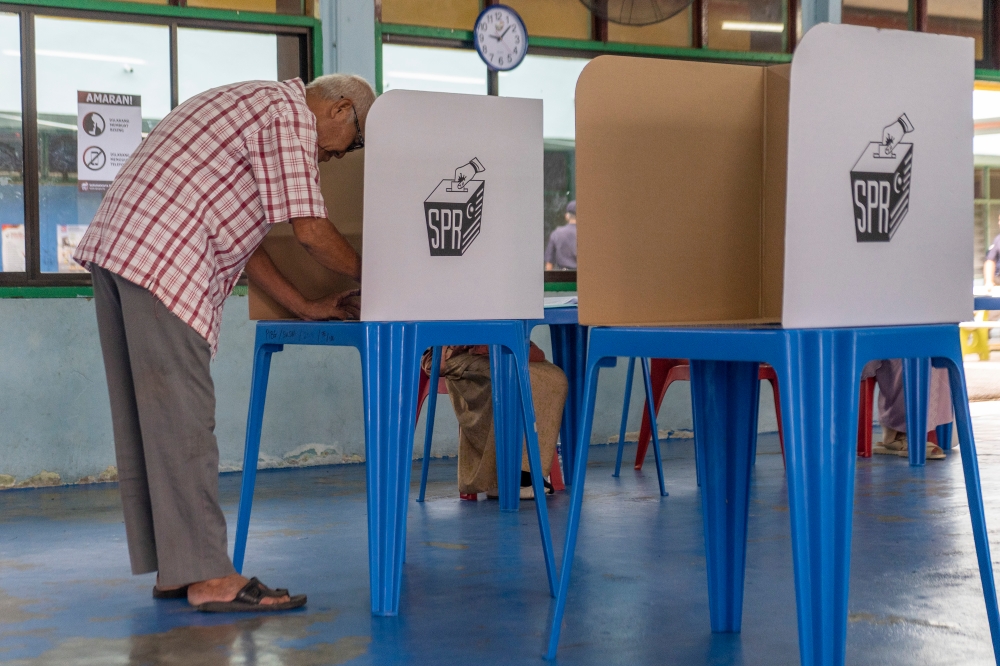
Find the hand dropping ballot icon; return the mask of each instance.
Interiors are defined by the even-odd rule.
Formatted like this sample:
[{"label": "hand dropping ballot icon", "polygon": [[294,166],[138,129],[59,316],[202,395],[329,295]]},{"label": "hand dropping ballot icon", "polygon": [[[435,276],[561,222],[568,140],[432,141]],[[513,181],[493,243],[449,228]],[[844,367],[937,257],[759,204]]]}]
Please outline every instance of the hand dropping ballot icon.
[{"label": "hand dropping ballot icon", "polygon": [[424,203],[425,219],[431,256],[462,256],[479,234],[483,209],[485,180],[476,180],[475,176],[486,170],[479,159],[475,157],[467,163],[455,169],[454,178],[442,180]]},{"label": "hand dropping ballot icon", "polygon": [[871,142],[854,166],[851,172],[856,238],[857,242],[889,242],[908,211],[913,155],[913,143],[901,143],[903,136],[915,130],[905,112],[894,122],[884,128],[881,142]]}]

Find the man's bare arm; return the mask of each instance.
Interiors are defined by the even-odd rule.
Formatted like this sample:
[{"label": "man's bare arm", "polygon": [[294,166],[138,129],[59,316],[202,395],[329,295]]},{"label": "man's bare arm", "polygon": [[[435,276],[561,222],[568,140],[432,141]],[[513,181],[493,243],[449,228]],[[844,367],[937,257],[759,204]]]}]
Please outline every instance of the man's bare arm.
[{"label": "man's bare arm", "polygon": [[259,247],[251,256],[245,268],[249,279],[269,296],[299,318],[308,320],[357,319],[359,315],[359,304],[356,291],[332,295],[312,301],[307,299],[281,274],[263,247]]},{"label": "man's bare arm", "polygon": [[295,218],[291,222],[297,240],[321,265],[333,271],[353,278],[360,281],[361,275],[361,260],[359,255],[329,220],[318,218]]},{"label": "man's bare arm", "polygon": [[994,285],[994,278],[996,267],[996,262],[988,259],[983,264],[984,285],[988,288],[992,288]]}]

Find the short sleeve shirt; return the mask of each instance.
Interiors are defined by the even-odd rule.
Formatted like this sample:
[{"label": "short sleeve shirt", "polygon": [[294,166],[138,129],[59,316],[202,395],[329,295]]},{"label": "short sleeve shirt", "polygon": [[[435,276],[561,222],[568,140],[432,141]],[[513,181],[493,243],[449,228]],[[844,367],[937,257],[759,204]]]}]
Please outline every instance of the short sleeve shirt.
[{"label": "short sleeve shirt", "polygon": [[567,224],[553,230],[550,235],[545,255],[546,262],[563,269],[577,269],[577,241],[576,224]]},{"label": "short sleeve shirt", "polygon": [[995,275],[1000,277],[1000,234],[994,239],[987,252],[986,260],[992,261],[996,264]]},{"label": "short sleeve shirt", "polygon": [[315,117],[307,106],[303,81],[294,79],[283,82],[252,81],[212,89],[185,101],[164,118],[132,154],[105,195],[73,258],[87,268],[93,263],[151,291],[171,311],[205,338],[216,353],[222,308],[245,265],[272,225],[300,217],[327,218],[327,212],[320,189]]}]

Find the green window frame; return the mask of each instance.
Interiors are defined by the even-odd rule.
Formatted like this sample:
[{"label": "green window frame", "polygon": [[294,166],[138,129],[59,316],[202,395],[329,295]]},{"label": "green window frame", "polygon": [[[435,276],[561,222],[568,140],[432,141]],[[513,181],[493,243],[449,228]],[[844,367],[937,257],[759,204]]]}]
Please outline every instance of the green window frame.
[{"label": "green window frame", "polygon": [[61,17],[166,26],[170,32],[170,84],[171,109],[178,104],[177,29],[192,28],[268,33],[300,39],[299,71],[308,80],[322,73],[323,51],[320,21],[313,17],[97,0],[0,0],[0,12],[18,15],[20,20],[21,50],[22,142],[25,219],[26,271],[22,273],[0,273],[0,298],[60,298],[91,297],[93,293],[89,275],[41,272],[39,244],[39,163],[34,41],[34,17]]}]

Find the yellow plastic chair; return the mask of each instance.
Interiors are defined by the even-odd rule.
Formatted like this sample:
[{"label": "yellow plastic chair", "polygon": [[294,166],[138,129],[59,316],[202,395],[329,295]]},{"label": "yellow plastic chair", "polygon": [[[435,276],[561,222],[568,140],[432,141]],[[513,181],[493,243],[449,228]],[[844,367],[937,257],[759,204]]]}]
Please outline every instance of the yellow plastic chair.
[{"label": "yellow plastic chair", "polygon": [[[981,361],[990,361],[989,329],[985,328],[961,328],[960,332],[962,352],[963,356],[970,354],[977,354]],[[974,314],[974,321],[978,322],[982,322],[986,321],[986,311],[976,311]]]}]

